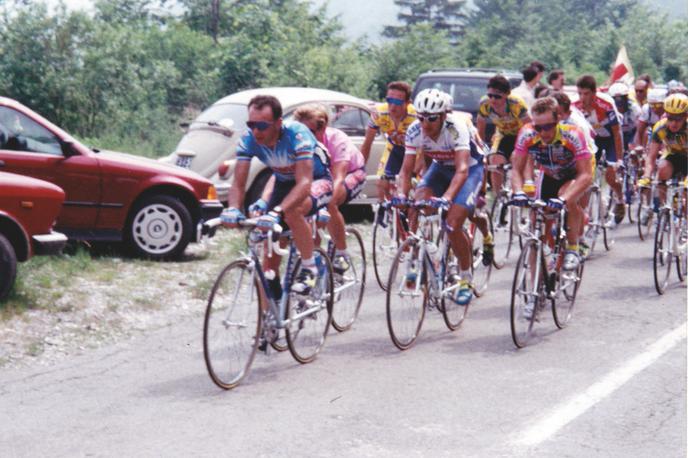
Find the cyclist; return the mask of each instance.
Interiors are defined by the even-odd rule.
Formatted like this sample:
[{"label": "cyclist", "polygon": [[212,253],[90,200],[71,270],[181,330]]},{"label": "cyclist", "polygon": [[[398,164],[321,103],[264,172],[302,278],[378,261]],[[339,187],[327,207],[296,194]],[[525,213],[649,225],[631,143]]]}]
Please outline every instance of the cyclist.
[{"label": "cyclist", "polygon": [[622,131],[624,151],[628,151],[633,145],[636,135],[637,123],[640,117],[641,109],[638,104],[629,98],[629,87],[624,83],[620,82],[616,82],[609,87],[608,93],[614,100],[616,108],[623,118],[621,130]]},{"label": "cyclist", "polygon": [[619,116],[613,102],[608,100],[597,93],[596,79],[591,75],[582,75],[576,83],[580,99],[573,104],[582,112],[595,131],[596,135],[594,139],[598,149],[595,161],[599,162],[603,153],[607,162],[605,178],[607,183],[613,190],[617,198],[614,213],[614,220],[616,224],[620,223],[626,214],[621,185],[616,178],[615,166],[618,156],[620,160],[623,153],[623,140],[621,134]]},{"label": "cyclist", "polygon": [[[492,152],[497,154],[492,155],[490,161],[491,165],[503,164],[509,161],[515,145],[517,133],[522,126],[530,121],[527,105],[521,98],[512,94],[509,82],[503,75],[494,75],[487,83],[487,93],[480,101],[477,119],[477,126],[479,137],[485,140],[487,122],[488,118],[496,125],[496,132],[492,139]],[[502,185],[502,175],[497,172],[491,172],[489,177],[494,193],[500,192]],[[536,73],[535,69],[530,69],[534,71],[533,80]]]},{"label": "cyclist", "polygon": [[[378,197],[380,201],[390,197],[390,188],[398,173],[404,158],[404,142],[407,129],[416,119],[414,108],[410,103],[411,95],[411,88],[409,84],[399,81],[388,83],[385,103],[377,105],[369,121],[361,151],[366,162],[369,157],[372,144],[376,135],[381,131],[386,136],[387,142],[377,173],[379,178],[378,185]],[[381,211],[378,216],[382,215]]]},{"label": "cyclist", "polygon": [[366,179],[363,156],[345,133],[336,128],[328,127],[329,119],[327,109],[321,105],[307,105],[298,108],[294,114],[294,119],[306,125],[315,136],[317,140],[325,146],[331,157],[331,171],[333,183],[333,195],[327,207],[330,216],[327,228],[334,242],[336,251],[332,261],[333,269],[340,274],[346,271],[350,266],[350,258],[347,252],[345,225],[344,218],[338,207],[354,199],[361,191]]},{"label": "cyclist", "polygon": [[[671,94],[664,102],[665,117],[654,125],[644,175],[638,183],[642,186],[648,186],[655,168],[655,164],[658,153],[663,149],[663,156],[659,162],[657,176],[660,181],[668,180],[673,177],[683,177],[687,176],[688,156],[688,128],[686,120],[688,116],[688,96],[681,94]],[[666,186],[658,186],[660,203],[664,202],[666,198]]]},{"label": "cyclist", "polygon": [[637,133],[637,138],[636,143],[645,147],[651,134],[652,127],[664,116],[664,103],[667,93],[666,89],[658,88],[654,88],[649,90],[646,104],[642,106],[641,114],[638,120]]},{"label": "cyclist", "polygon": [[474,209],[477,197],[480,191],[483,173],[483,154],[481,150],[471,147],[471,140],[468,126],[458,116],[449,121],[446,111],[447,94],[435,89],[425,89],[418,94],[414,102],[418,119],[409,127],[406,137],[406,152],[399,178],[401,190],[395,200],[402,203],[406,201],[411,185],[411,177],[418,150],[422,149],[426,157],[433,161],[415,190],[415,200],[426,200],[436,198],[449,207],[446,223],[452,248],[459,261],[459,284],[454,299],[458,304],[467,305],[473,297],[470,285],[472,280],[471,265],[471,248],[469,239],[462,229],[464,223]]},{"label": "cyclist", "polygon": [[580,263],[578,239],[582,229],[584,212],[579,202],[592,183],[592,155],[589,150],[583,131],[577,127],[560,122],[556,100],[552,96],[537,100],[532,109],[533,122],[520,130],[514,153],[512,183],[514,192],[513,201],[515,205],[523,205],[529,200],[523,190],[523,175],[528,156],[532,156],[541,170],[538,187],[538,198],[546,201],[549,208],[557,210],[565,207],[568,212],[567,223],[567,243],[563,266],[564,270],[576,270]]},{"label": "cyclist", "polygon": [[[229,207],[222,212],[221,220],[227,227],[236,227],[245,217],[240,209],[244,204],[246,182],[252,157],[256,157],[271,169],[275,177],[274,189],[266,208],[268,212],[259,217],[257,227],[267,231],[284,220],[291,229],[296,246],[302,258],[302,268],[292,287],[292,291],[301,294],[308,294],[315,283],[317,269],[313,254],[314,245],[310,227],[306,219],[330,201],[332,193],[332,183],[329,170],[329,159],[307,127],[298,122],[283,122],[281,103],[274,96],[258,95],[251,99],[248,105],[248,132],[242,136],[237,147],[237,160],[233,183],[229,193]],[[268,267],[277,273],[279,260],[274,256],[268,261]],[[279,284],[279,278],[272,281],[271,287]]]}]

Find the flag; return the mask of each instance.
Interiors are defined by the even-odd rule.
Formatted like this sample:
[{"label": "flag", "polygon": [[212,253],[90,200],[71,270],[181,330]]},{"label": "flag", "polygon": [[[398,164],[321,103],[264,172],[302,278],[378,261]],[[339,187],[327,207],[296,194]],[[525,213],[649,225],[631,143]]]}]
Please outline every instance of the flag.
[{"label": "flag", "polygon": [[606,85],[610,85],[617,81],[623,82],[629,85],[632,85],[634,80],[634,73],[624,44],[622,45],[618,52],[616,60],[612,67],[610,77]]}]

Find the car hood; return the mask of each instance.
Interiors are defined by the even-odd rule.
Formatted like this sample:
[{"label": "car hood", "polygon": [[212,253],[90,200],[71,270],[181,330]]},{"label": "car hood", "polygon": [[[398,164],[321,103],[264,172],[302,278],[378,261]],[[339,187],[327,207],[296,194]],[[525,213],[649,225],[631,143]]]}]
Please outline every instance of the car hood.
[{"label": "car hood", "polygon": [[103,162],[108,162],[112,164],[129,166],[140,170],[144,169],[154,173],[158,173],[162,172],[182,178],[190,180],[200,181],[210,183],[209,181],[201,176],[196,172],[152,159],[131,154],[107,150],[100,150],[97,154],[98,159]]}]

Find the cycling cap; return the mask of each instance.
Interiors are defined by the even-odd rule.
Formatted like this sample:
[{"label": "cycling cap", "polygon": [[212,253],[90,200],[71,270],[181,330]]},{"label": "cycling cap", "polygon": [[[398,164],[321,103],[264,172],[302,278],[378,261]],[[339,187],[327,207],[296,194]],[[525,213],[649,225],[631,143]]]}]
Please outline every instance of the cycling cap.
[{"label": "cycling cap", "polygon": [[667,93],[667,89],[654,88],[649,90],[648,94],[648,98],[647,100],[649,104],[656,103],[660,103],[664,102]]},{"label": "cycling cap", "polygon": [[414,107],[417,113],[428,114],[442,114],[446,112],[447,101],[445,93],[436,89],[425,89],[416,96],[414,103]]},{"label": "cycling cap", "polygon": [[629,87],[624,83],[620,82],[616,82],[609,87],[608,94],[612,97],[623,96],[627,96],[629,93]]},{"label": "cycling cap", "polygon": [[664,102],[664,108],[667,113],[672,114],[683,114],[688,113],[688,96],[683,94],[677,93],[666,98]]}]

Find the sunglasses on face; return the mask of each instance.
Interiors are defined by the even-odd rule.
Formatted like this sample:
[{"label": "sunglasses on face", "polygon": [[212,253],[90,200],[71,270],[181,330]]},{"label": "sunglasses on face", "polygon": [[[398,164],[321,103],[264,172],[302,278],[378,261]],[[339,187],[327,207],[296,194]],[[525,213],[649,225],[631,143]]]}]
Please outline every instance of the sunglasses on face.
[{"label": "sunglasses on face", "polygon": [[386,97],[386,99],[385,99],[387,103],[392,105],[401,106],[406,102],[402,99],[391,97]]},{"label": "sunglasses on face", "polygon": [[548,131],[552,130],[557,124],[557,122],[553,122],[549,123],[536,125],[534,123],[533,127],[537,132]]},{"label": "sunglasses on face", "polygon": [[654,110],[658,110],[663,108],[663,103],[652,103],[651,106]]},{"label": "sunglasses on face", "polygon": [[682,122],[687,119],[686,115],[668,115],[667,118],[668,121],[677,122]]},{"label": "sunglasses on face", "polygon": [[498,100],[503,98],[503,95],[494,93],[487,93],[488,98]]},{"label": "sunglasses on face", "polygon": [[260,131],[263,131],[267,129],[274,124],[274,123],[262,121],[247,121],[246,123],[247,127],[251,130],[255,130],[256,129]]},{"label": "sunglasses on face", "polygon": [[440,115],[417,115],[417,118],[421,123],[426,121],[432,123],[437,121],[440,117]]}]

